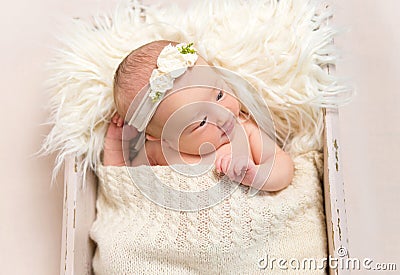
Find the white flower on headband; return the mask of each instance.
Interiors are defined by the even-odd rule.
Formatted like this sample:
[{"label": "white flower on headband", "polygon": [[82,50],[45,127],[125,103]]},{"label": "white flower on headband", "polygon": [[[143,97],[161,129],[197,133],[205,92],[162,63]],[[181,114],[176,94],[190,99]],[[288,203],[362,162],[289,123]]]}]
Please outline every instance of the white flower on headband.
[{"label": "white flower on headband", "polygon": [[157,69],[154,69],[150,78],[150,91],[149,95],[153,102],[159,101],[165,93],[167,91],[173,87],[174,80],[180,76],[186,71],[188,67],[192,67],[198,59],[198,56],[196,52],[192,47],[193,43],[188,44],[182,43],[176,46],[168,45],[162,50],[157,60]]},{"label": "white flower on headband", "polygon": [[168,90],[172,88],[173,86],[173,82],[174,80],[169,73],[164,73],[156,69],[154,69],[150,78],[151,93],[148,95],[154,100],[158,98]]},{"label": "white flower on headband", "polygon": [[157,62],[158,70],[162,72],[169,73],[171,74],[171,77],[176,78],[180,76],[186,71],[187,63],[186,58],[185,60],[184,54],[181,54],[177,47],[172,46],[170,43],[169,45],[164,48],[161,52],[157,60]]}]

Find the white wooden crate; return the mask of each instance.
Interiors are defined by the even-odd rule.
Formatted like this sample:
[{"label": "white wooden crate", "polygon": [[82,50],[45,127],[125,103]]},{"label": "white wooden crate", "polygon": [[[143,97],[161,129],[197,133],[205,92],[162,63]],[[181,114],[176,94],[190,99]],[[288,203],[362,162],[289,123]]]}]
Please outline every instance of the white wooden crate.
[{"label": "white wooden crate", "polygon": [[[96,177],[92,172],[87,175],[85,187],[83,184],[82,171],[77,171],[80,166],[80,160],[71,155],[65,162],[64,197],[61,257],[60,274],[92,274],[92,260],[95,248],[95,244],[89,239],[89,231],[95,218],[96,212],[97,180]],[[324,110],[324,179],[323,183],[324,193],[326,225],[327,231],[329,255],[337,259],[342,258],[348,258],[348,254],[343,255],[343,251],[347,252],[348,244],[348,238],[345,203],[344,188],[344,182],[342,174],[341,163],[339,131],[339,119],[338,109],[330,108]],[[343,269],[330,269],[329,274],[347,274],[351,271]],[[327,68],[329,73],[333,73],[334,69],[332,66]]]},{"label": "white wooden crate", "polygon": [[[93,173],[88,174],[85,187],[83,187],[82,171],[78,171],[79,161],[77,158],[69,157],[65,164],[64,197],[61,261],[60,274],[92,274],[92,269],[91,264],[95,246],[89,237],[89,230],[95,218],[95,206],[97,191],[97,179]],[[346,220],[346,214],[344,192],[344,184],[340,162],[341,161],[340,148],[340,144],[338,132],[338,109],[324,109],[324,116],[325,129],[324,134],[324,183],[325,211],[327,230],[329,253],[332,257],[339,258],[343,258],[342,254],[338,252],[340,248],[347,250],[348,246],[348,238]],[[350,271],[340,269],[331,270],[331,274],[346,274]]]}]

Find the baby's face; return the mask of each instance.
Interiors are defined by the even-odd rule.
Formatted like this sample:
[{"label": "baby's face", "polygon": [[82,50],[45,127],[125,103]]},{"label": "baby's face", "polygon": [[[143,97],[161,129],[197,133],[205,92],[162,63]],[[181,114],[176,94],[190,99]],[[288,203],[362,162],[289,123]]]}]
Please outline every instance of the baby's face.
[{"label": "baby's face", "polygon": [[[220,81],[213,87],[195,87],[183,88],[165,97],[159,106],[150,124],[157,124],[153,125],[158,132],[159,136],[170,147],[179,152],[194,155],[207,154],[212,152],[229,142],[235,129],[235,122],[240,113],[240,103],[231,93],[228,86],[224,82]],[[207,143],[209,145],[201,147]],[[185,81],[184,79],[179,81]]]}]

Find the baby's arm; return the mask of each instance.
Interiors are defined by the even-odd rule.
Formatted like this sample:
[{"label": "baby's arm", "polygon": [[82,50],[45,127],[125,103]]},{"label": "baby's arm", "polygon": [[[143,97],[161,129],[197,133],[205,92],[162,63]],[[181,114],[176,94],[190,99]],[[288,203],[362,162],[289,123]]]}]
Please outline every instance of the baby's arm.
[{"label": "baby's arm", "polygon": [[[107,131],[104,144],[103,164],[106,166],[123,166],[127,165],[124,160],[124,150],[129,150],[129,140],[122,142],[123,138],[122,134],[123,130],[124,121],[117,113],[112,118]],[[130,152],[126,151],[127,155]]]},{"label": "baby's arm", "polygon": [[290,156],[275,144],[266,134],[254,125],[247,127],[248,141],[251,152],[251,156],[244,155],[242,156],[236,156],[232,160],[231,153],[225,154],[219,158],[217,158],[216,165],[217,172],[222,172],[228,176],[231,180],[240,181],[243,185],[251,186],[257,189],[267,191],[277,191],[285,188],[291,183],[294,172],[294,166]]},{"label": "baby's arm", "polygon": [[293,178],[294,172],[294,166],[293,162],[288,153],[283,151],[279,146],[275,145],[276,151],[275,158],[273,154],[263,159],[263,162],[258,165],[258,170],[256,175],[254,179],[253,187],[261,190],[268,191],[278,191],[287,187],[291,182]]},{"label": "baby's arm", "polygon": [[146,141],[145,146],[143,146],[135,157],[131,162],[127,158],[125,162],[124,156],[129,156],[130,140],[136,137],[138,133],[136,129],[133,127],[126,126],[124,136],[123,135],[124,120],[116,113],[112,118],[107,131],[104,145],[103,164],[106,166],[128,166],[151,165],[157,165],[161,163],[160,158],[156,152],[161,152],[161,149],[156,142]]},{"label": "baby's arm", "polygon": [[266,191],[278,191],[287,187],[292,181],[294,173],[294,165],[292,160],[288,153],[284,151],[278,146],[275,143],[269,136],[256,126],[255,125],[249,136],[250,145],[253,158],[258,164],[258,168],[252,184],[254,188]]}]

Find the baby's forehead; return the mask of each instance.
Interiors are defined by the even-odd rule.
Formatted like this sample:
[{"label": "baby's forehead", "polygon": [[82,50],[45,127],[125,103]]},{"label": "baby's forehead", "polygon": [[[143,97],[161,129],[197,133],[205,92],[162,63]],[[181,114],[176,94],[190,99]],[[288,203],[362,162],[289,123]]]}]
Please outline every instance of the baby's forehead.
[{"label": "baby's forehead", "polygon": [[214,110],[221,107],[218,106],[217,99],[220,90],[213,87],[195,86],[197,87],[189,87],[173,92],[165,97],[161,103],[159,107],[162,110],[161,113],[164,118],[168,118],[172,115],[177,116],[180,118],[178,121],[190,121],[194,118],[205,114],[212,110]]},{"label": "baby's forehead", "polygon": [[[193,67],[187,69],[187,71],[181,76],[174,80],[173,87],[168,93],[173,93],[180,90],[185,89],[192,87],[209,87],[208,91],[219,89],[231,92],[230,88],[227,84],[224,79],[223,74],[220,69],[209,65],[200,64]],[[204,92],[207,92],[207,89],[204,89]]]},{"label": "baby's forehead", "polygon": [[170,91],[167,92],[163,105],[170,105],[169,108],[178,108],[182,105],[186,105],[198,101],[215,101],[216,93],[221,90],[229,93],[233,96],[233,92],[224,80],[221,74],[214,67],[207,65],[197,65],[191,68],[190,68],[180,77],[174,80],[173,87]]},{"label": "baby's forehead", "polygon": [[174,90],[167,95],[161,104],[164,105],[168,105],[170,109],[178,108],[182,106],[191,104],[197,102],[208,102],[212,98],[215,93],[215,87],[211,86],[188,86],[178,90]]}]

